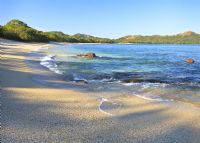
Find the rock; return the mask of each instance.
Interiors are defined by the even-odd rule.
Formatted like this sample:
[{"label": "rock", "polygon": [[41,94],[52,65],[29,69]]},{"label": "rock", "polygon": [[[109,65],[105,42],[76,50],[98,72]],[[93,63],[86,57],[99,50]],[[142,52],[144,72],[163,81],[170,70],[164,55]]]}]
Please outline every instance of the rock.
[{"label": "rock", "polygon": [[190,64],[193,64],[195,61],[192,59],[187,59],[184,61]]},{"label": "rock", "polygon": [[76,55],[78,56],[91,58],[97,57],[95,53],[89,52],[90,53],[81,54]]},{"label": "rock", "polygon": [[81,83],[88,84],[88,81],[86,80],[77,80],[74,82]]}]

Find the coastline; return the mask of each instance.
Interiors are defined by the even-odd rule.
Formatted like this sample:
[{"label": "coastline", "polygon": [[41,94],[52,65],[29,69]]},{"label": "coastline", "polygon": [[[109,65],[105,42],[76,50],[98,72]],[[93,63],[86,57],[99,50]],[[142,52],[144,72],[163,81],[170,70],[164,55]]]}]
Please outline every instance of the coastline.
[{"label": "coastline", "polygon": [[[51,87],[35,82],[32,78],[36,76],[42,76],[46,77],[50,72],[50,71],[37,68],[33,71],[26,63],[28,56],[32,50],[38,50],[43,47],[51,45],[46,44],[30,43],[14,42],[9,40],[1,39],[0,43],[2,58],[0,68],[1,79],[2,115],[2,141],[5,142],[53,142],[189,142],[198,143],[200,140],[200,114],[199,109],[187,104],[178,103],[175,105],[168,105],[157,102],[153,102],[136,97],[127,95],[121,96],[113,100],[113,102],[121,104],[123,106],[107,109],[105,111],[116,116],[109,116],[99,111],[98,107],[102,106],[103,99],[100,101],[95,97],[85,91],[80,92],[80,91],[74,89],[61,87]],[[65,84],[64,81],[55,78],[52,80],[57,83],[61,83]],[[33,61],[36,59],[28,59]]]}]

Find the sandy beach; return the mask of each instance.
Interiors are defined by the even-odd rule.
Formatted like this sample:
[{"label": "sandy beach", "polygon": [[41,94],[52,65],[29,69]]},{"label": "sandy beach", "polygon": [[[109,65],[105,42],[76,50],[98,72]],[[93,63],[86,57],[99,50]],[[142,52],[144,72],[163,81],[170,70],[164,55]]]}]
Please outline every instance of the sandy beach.
[{"label": "sandy beach", "polygon": [[[52,87],[34,81],[33,77],[42,75],[44,76],[49,75],[50,77],[52,73],[46,69],[37,69],[33,70],[26,62],[28,60],[38,60],[36,59],[27,59],[31,51],[46,47],[53,46],[49,44],[15,42],[8,40],[0,39],[0,50],[1,54],[0,71],[1,99],[1,124],[2,128],[1,133],[2,139],[2,143],[73,143],[119,143],[123,142],[132,143],[174,143],[200,143],[200,108],[196,106],[180,102],[173,102],[169,104],[159,102],[155,102],[142,99],[135,96],[124,95],[114,99],[115,102],[121,105],[120,107],[107,108],[111,102],[95,98],[86,92],[81,92],[72,88]],[[55,82],[60,83],[65,83],[58,78]],[[105,110],[101,110],[105,106]]]}]

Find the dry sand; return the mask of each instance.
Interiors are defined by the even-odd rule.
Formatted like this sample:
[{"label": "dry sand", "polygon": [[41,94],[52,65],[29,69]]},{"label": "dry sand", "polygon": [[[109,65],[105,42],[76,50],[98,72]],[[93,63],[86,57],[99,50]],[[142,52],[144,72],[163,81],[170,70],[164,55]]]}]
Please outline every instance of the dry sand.
[{"label": "dry sand", "polygon": [[[121,97],[116,98],[114,102],[121,104],[121,108],[115,108],[107,109],[107,112],[112,113],[114,116],[98,111],[100,101],[93,97],[89,94],[70,89],[50,87],[37,83],[32,80],[33,76],[42,74],[44,75],[49,73],[44,70],[33,70],[24,62],[31,50],[35,50],[43,47],[52,45],[33,43],[23,43],[0,39],[0,48],[1,52],[0,71],[1,97],[1,122],[2,128],[1,133],[2,143],[73,143],[94,143],[98,142],[111,143],[131,142],[132,143],[175,143],[200,143],[200,109],[192,105],[181,103],[176,103],[166,104],[144,100],[137,97],[125,95]],[[105,103],[102,104],[109,104],[109,102]]]}]

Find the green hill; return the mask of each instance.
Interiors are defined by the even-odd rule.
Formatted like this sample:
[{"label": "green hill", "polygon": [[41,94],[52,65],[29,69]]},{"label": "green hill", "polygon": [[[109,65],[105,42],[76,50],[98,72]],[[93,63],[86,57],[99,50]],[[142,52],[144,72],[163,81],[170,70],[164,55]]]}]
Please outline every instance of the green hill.
[{"label": "green hill", "polygon": [[155,35],[151,36],[132,35],[127,36],[116,39],[116,41],[114,42],[121,43],[150,43],[154,44],[157,43],[161,43],[178,44],[200,44],[200,35],[191,31],[186,32],[182,33],[176,35],[166,36]]},{"label": "green hill", "polygon": [[101,38],[83,34],[76,34],[71,36],[58,31],[45,32],[39,31],[35,29],[30,27],[25,23],[19,20],[14,20],[16,19],[9,21],[6,25],[2,26],[0,26],[0,37],[8,39],[23,41],[32,42],[32,41],[37,42],[46,42],[51,41],[62,42],[81,43],[109,43],[113,42],[112,40],[105,38]]},{"label": "green hill", "polygon": [[178,36],[188,37],[189,36],[200,36],[200,34],[198,34],[192,31],[188,31],[183,33],[178,34]]},{"label": "green hill", "polygon": [[66,34],[62,33],[64,32],[56,31],[52,31],[50,32],[44,32],[44,35],[46,35],[50,41],[65,42],[67,42],[67,40],[70,36]]},{"label": "green hill", "polygon": [[21,21],[17,20],[11,20],[11,21],[6,24],[7,25],[2,26],[1,31],[1,36],[4,38],[23,41],[28,41],[43,42],[47,42],[49,41],[47,37],[46,37],[42,31],[39,31],[30,27],[25,23]]},{"label": "green hill", "polygon": [[84,34],[80,34],[80,33],[73,35],[69,35],[59,31],[53,31],[47,32],[39,31],[31,27],[30,27],[25,23],[19,20],[14,19],[14,20],[9,21],[6,25],[2,26],[0,24],[0,37],[14,40],[32,42],[46,42],[53,41],[60,42],[81,43],[153,43],[151,44],[158,43],[181,44],[200,44],[200,34],[194,33],[196,32],[189,31],[175,35],[168,36],[154,35],[150,36],[134,35],[125,36],[118,39],[114,39],[102,38]]},{"label": "green hill", "polygon": [[0,24],[0,37],[2,37],[2,26]]},{"label": "green hill", "polygon": [[110,39],[106,38],[95,37],[90,35],[82,34],[79,33],[72,36],[72,37],[76,39],[82,43],[113,43],[114,41]]}]

